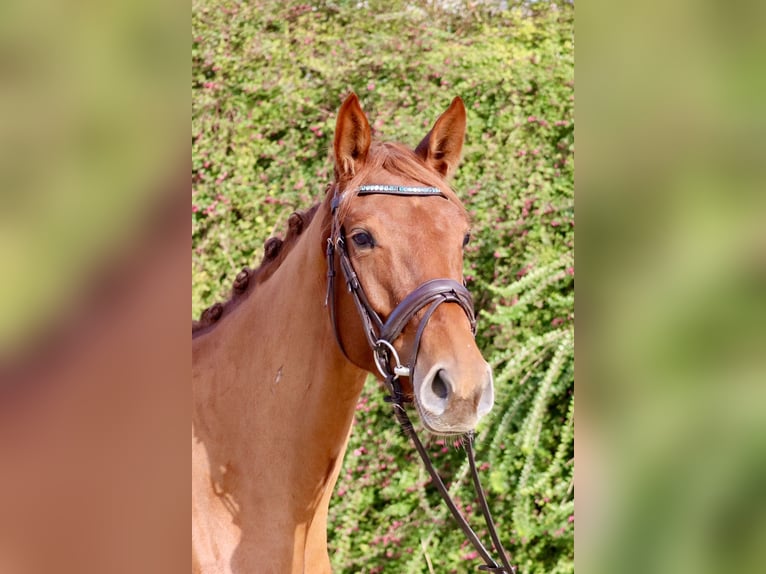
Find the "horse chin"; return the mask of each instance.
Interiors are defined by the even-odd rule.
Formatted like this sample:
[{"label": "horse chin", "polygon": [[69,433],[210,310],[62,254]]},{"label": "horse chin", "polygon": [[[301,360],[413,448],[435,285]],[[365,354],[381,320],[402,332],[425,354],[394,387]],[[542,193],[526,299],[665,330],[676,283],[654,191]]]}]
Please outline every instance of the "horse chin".
[{"label": "horse chin", "polygon": [[430,435],[441,437],[460,437],[474,430],[476,424],[470,425],[446,425],[439,421],[439,417],[433,415],[423,408],[416,394],[413,395],[413,400],[424,428]]}]

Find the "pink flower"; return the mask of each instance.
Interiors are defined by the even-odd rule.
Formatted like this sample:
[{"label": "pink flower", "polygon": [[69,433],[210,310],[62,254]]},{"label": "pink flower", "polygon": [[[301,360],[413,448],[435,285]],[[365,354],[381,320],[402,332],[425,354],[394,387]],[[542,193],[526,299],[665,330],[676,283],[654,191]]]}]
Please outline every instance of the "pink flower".
[{"label": "pink flower", "polygon": [[375,85],[373,82],[369,82],[367,86],[368,91],[372,91],[375,89]]}]

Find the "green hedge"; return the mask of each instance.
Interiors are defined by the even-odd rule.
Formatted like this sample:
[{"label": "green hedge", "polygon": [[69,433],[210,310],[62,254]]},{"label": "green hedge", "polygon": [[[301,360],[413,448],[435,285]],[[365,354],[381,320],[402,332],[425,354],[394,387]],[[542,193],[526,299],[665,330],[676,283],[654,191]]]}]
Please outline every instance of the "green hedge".
[{"label": "green hedge", "polygon": [[[427,3],[388,2],[235,2],[228,0],[197,0],[192,7],[192,122],[193,314],[226,295],[239,269],[257,264],[265,238],[282,231],[291,212],[319,200],[332,173],[329,153],[336,111],[350,89],[357,93],[378,137],[416,145],[455,95],[463,97],[468,109],[468,130],[463,162],[454,181],[473,217],[473,239],[467,251],[466,274],[480,312],[479,343],[495,370],[496,407],[479,429],[477,452],[500,533],[521,572],[572,572],[574,519],[573,463],[574,184],[574,25],[572,4],[538,2],[502,8],[477,1],[454,10]],[[330,545],[336,572],[430,572],[471,572],[478,562],[447,514],[412,451],[397,428],[376,384],[369,382],[364,391],[344,467],[331,508]],[[434,456],[478,527],[481,523],[468,489],[463,452],[431,438]]]}]

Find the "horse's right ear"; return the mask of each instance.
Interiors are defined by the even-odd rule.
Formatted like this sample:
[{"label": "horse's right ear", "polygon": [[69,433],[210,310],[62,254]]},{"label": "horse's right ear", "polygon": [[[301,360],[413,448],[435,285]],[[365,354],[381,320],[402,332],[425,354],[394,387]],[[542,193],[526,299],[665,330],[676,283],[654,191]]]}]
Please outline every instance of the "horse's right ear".
[{"label": "horse's right ear", "polygon": [[336,177],[353,176],[357,168],[365,162],[369,151],[371,140],[371,130],[367,119],[361,108],[358,97],[352,92],[347,97],[341,107],[338,114],[334,139],[335,171]]}]

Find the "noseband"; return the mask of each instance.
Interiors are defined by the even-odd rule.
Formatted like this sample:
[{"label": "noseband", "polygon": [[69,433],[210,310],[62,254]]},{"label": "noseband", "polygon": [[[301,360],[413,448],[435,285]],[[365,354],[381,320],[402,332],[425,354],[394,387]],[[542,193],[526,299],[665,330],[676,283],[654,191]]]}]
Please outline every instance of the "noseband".
[{"label": "noseband", "polygon": [[[335,252],[337,251],[341,270],[362,322],[364,331],[376,365],[390,394],[386,401],[392,403],[397,420],[413,442],[425,466],[446,504],[466,536],[486,563],[479,569],[492,572],[515,574],[515,569],[509,563],[496,531],[479,479],[472,447],[473,435],[468,435],[465,445],[474,484],[482,512],[495,548],[499,554],[502,565],[495,562],[453,502],[446,487],[433,466],[426,450],[416,433],[403,405],[406,401],[399,382],[400,377],[413,378],[421,338],[428,322],[438,307],[444,303],[457,303],[467,316],[473,334],[477,327],[471,294],[464,285],[454,280],[445,278],[432,279],[419,285],[398,304],[384,321],[372,307],[355,272],[347,251],[345,233],[338,215],[341,196],[336,186],[331,202],[332,226],[326,249],[327,265],[327,290],[325,304],[328,308],[335,338],[344,356],[350,361],[338,331],[335,295]],[[377,194],[401,196],[432,196],[447,197],[436,187],[377,185],[363,185],[358,188],[358,196]],[[414,317],[425,308],[417,328],[409,362],[403,366],[393,344]]]}]

